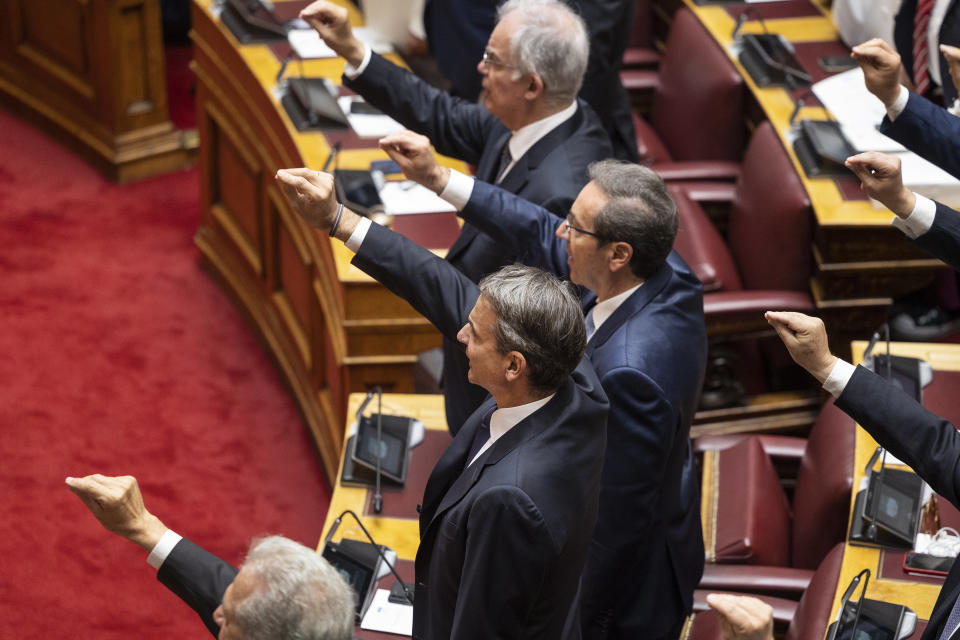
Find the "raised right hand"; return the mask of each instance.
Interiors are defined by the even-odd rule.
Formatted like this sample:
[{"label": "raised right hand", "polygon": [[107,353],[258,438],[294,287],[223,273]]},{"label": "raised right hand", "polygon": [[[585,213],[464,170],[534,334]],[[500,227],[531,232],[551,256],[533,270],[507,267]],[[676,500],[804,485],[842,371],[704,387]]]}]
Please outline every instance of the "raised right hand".
[{"label": "raised right hand", "polygon": [[346,9],[326,0],[317,0],[309,5],[300,12],[299,17],[307,22],[315,29],[326,44],[349,63],[355,67],[361,63],[365,54],[365,46],[354,37],[349,20],[349,15]]},{"label": "raised right hand", "polygon": [[852,55],[863,71],[867,89],[884,103],[889,108],[896,100],[900,91],[900,74],[901,60],[899,54],[888,44],[880,38],[875,38],[852,48]]}]

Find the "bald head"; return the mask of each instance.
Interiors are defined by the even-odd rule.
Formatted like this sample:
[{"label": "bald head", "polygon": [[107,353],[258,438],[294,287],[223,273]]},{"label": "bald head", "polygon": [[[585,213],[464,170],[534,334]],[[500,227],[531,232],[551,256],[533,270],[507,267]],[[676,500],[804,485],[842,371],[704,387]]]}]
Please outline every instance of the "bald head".
[{"label": "bald head", "polygon": [[544,99],[551,107],[562,108],[574,101],[580,89],[589,58],[589,37],[583,20],[560,0],[509,0],[498,8],[498,22],[508,18],[516,25],[510,36],[510,63],[515,69],[515,76],[526,74],[536,74],[544,83]]}]

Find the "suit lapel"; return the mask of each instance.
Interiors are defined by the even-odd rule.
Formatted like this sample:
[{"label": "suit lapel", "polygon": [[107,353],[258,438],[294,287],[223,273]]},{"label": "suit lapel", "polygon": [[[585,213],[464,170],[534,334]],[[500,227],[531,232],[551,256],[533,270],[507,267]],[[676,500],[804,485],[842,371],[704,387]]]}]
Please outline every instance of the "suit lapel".
[{"label": "suit lapel", "polygon": [[[618,328],[628,319],[640,311],[651,301],[656,298],[669,281],[673,271],[669,264],[664,263],[651,277],[644,281],[643,285],[627,298],[595,332],[588,342],[586,349],[586,355],[590,356],[598,348],[603,345]],[[593,304],[596,300],[596,296],[591,293]],[[585,295],[584,301],[588,300]],[[585,306],[585,311],[589,309]]]}]

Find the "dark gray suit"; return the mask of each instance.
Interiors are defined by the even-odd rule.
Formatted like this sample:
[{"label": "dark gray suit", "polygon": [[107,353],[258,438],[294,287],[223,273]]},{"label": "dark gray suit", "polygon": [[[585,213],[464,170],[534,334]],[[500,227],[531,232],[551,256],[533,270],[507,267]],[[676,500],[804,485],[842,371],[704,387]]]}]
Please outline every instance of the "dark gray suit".
[{"label": "dark gray suit", "polygon": [[171,551],[158,571],[157,579],[197,612],[203,622],[215,638],[219,633],[219,627],[213,620],[213,612],[220,606],[224,594],[237,575],[238,570],[223,560],[184,538]]}]

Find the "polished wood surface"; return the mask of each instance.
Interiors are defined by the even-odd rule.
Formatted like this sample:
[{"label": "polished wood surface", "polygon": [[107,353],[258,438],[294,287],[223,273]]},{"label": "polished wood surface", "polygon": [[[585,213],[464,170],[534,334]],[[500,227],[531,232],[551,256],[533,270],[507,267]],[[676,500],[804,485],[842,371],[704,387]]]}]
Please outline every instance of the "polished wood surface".
[{"label": "polished wood surface", "polygon": [[168,116],[159,0],[1,0],[0,5],[0,104],[32,121],[80,153],[110,179],[125,182],[189,166],[196,160],[196,136],[175,130]]},{"label": "polished wood surface", "polygon": [[[228,27],[221,22],[214,0],[194,0],[192,18],[198,110],[202,219],[195,239],[206,265],[246,315],[280,371],[315,440],[329,479],[333,480],[343,442],[342,431],[348,393],[379,385],[387,392],[412,392],[412,373],[418,352],[440,345],[440,334],[406,303],[348,263],[353,254],[340,243],[307,227],[289,207],[273,179],[277,169],[304,166],[320,169],[333,146],[322,132],[298,132],[280,103],[276,77],[281,68],[282,46],[260,44],[240,45]],[[367,168],[372,160],[388,159],[373,139],[340,151],[337,163],[340,168]],[[338,83],[344,67],[343,59],[322,59],[290,63],[286,75],[327,76]],[[353,24],[362,24],[362,18],[350,2],[339,0],[349,10]],[[441,157],[439,162],[465,170],[464,164]]]},{"label": "polished wood surface", "polygon": [[[838,583],[831,612],[830,620],[834,620],[839,609],[840,598],[854,576],[866,567],[872,571],[866,597],[902,604],[911,608],[921,620],[928,620],[942,584],[928,581],[880,577],[879,567],[882,553],[880,548],[846,544]],[[894,343],[891,344],[891,354],[920,358],[930,363],[936,377],[936,371],[960,371],[960,344]],[[858,488],[864,475],[863,470],[878,445],[876,441],[861,427],[857,426],[854,465],[854,489]],[[851,346],[855,362],[861,362],[867,342],[857,341]],[[851,496],[851,515],[856,494]]]},{"label": "polished wood surface", "polygon": [[[922,288],[931,281],[934,269],[944,265],[920,250],[889,224],[894,215],[884,208],[876,208],[867,200],[845,194],[833,179],[807,178],[793,150],[790,117],[795,107],[794,94],[782,87],[759,88],[737,59],[731,35],[737,22],[730,11],[743,3],[698,6],[691,0],[683,0],[683,5],[693,11],[740,72],[762,116],[772,123],[791,159],[811,201],[814,220],[814,237],[812,251],[815,263],[809,290],[820,314],[828,325],[835,350],[845,353],[851,339],[870,331],[881,323],[893,298]],[[765,19],[767,31],[782,35],[792,43],[807,44],[816,48],[842,47],[828,10],[822,2],[810,1],[810,15]],[[830,114],[814,99],[807,97],[805,106],[799,111],[798,119],[826,119]],[[741,33],[764,33],[760,21],[752,17],[742,26]],[[674,0],[660,0],[661,15],[680,4]],[[754,3],[753,8],[776,7]],[[837,55],[832,49],[825,55]]]}]

